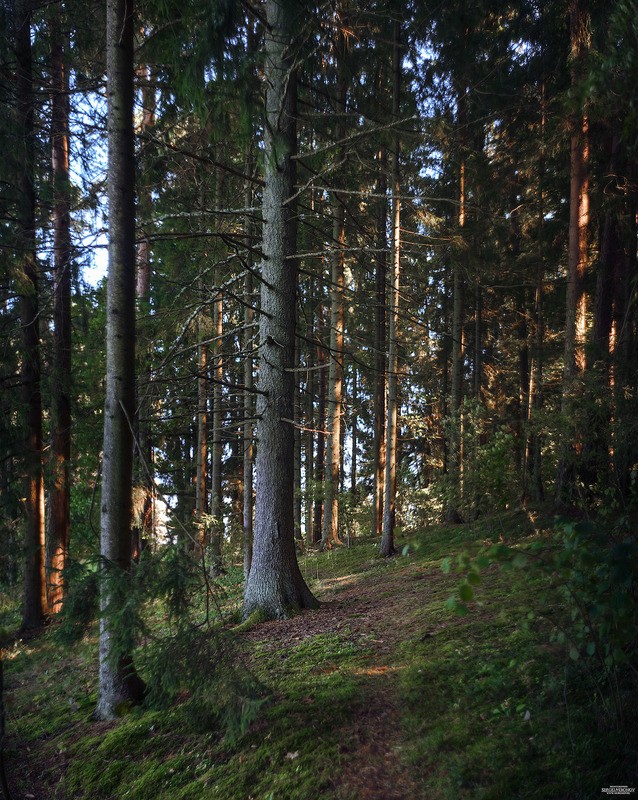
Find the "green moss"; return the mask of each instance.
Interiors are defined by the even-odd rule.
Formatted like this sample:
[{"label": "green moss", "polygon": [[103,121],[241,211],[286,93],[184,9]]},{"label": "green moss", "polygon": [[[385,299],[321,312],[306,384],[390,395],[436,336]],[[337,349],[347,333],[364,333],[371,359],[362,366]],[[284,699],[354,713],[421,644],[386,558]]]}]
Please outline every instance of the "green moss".
[{"label": "green moss", "polygon": [[[561,647],[549,644],[549,630],[564,614],[562,600],[534,570],[482,569],[468,616],[457,617],[445,611],[444,602],[454,591],[460,576],[440,571],[442,558],[456,559],[460,552],[476,553],[486,540],[526,545],[537,535],[525,514],[510,512],[472,525],[433,528],[414,536],[408,555],[384,561],[372,541],[326,553],[311,552],[302,559],[302,570],[316,591],[330,598],[355,585],[364,597],[371,586],[381,607],[388,603],[387,627],[396,635],[396,585],[404,586],[412,599],[400,607],[406,635],[389,648],[392,638],[366,630],[364,610],[336,632],[323,632],[278,646],[264,637],[258,642],[260,617],[252,617],[235,630],[240,633],[252,628],[249,645],[249,667],[270,690],[269,698],[248,730],[229,740],[222,727],[203,733],[189,720],[189,700],[160,712],[139,708],[110,726],[97,726],[88,719],[95,704],[96,638],[85,639],[72,652],[60,650],[48,634],[15,649],[7,666],[7,699],[12,738],[21,744],[8,757],[17,759],[23,742],[35,752],[64,753],[68,766],[58,794],[77,800],[116,798],[139,800],[278,800],[345,800],[339,777],[352,750],[352,732],[369,711],[370,692],[400,701],[402,730],[393,733],[398,768],[412,776],[417,793],[413,800],[588,798],[599,796],[601,786],[633,779],[627,772],[636,744],[607,727],[604,709],[591,701],[596,694],[581,663],[570,663]],[[382,679],[365,674],[374,665],[393,666]],[[235,580],[227,592],[239,598]],[[385,641],[381,651],[375,650],[377,636]],[[394,588],[382,584],[388,577]]]}]

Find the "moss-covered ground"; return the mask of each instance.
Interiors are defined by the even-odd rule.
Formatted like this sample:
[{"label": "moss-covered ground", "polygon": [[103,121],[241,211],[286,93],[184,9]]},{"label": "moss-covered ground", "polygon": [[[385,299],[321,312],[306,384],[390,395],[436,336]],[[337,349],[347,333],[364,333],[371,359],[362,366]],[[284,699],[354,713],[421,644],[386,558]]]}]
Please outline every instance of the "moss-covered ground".
[{"label": "moss-covered ground", "polygon": [[[432,528],[399,540],[400,554],[389,560],[378,558],[376,542],[368,541],[327,553],[310,553],[300,559],[304,574],[323,606],[289,620],[260,623],[236,634],[243,644],[245,662],[266,688],[262,704],[247,730],[226,732],[220,724],[207,727],[185,713],[183,700],[167,710],[136,709],[115,723],[94,723],[90,716],[96,700],[96,637],[92,634],[68,651],[55,642],[53,626],[32,639],[16,639],[4,652],[6,720],[5,760],[14,799],[130,800],[399,800],[479,798],[559,800],[601,797],[609,785],[638,786],[635,708],[625,695],[626,712],[622,725],[610,714],[585,662],[570,660],[567,647],[552,640],[553,629],[570,624],[562,600],[543,571],[488,566],[482,572],[468,614],[459,617],[444,606],[459,584],[459,575],[441,570],[443,560],[502,540],[523,550],[541,537],[551,545],[551,529],[518,511],[470,525]],[[4,615],[5,629],[17,624],[15,610],[7,602]]]}]

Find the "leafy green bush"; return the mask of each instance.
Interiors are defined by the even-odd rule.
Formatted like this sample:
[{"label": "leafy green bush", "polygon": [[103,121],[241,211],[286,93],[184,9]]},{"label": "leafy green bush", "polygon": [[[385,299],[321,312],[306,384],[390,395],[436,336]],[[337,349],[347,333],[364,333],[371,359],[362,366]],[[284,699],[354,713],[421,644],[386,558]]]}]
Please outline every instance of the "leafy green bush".
[{"label": "leafy green bush", "polygon": [[469,603],[474,599],[476,588],[481,582],[481,570],[498,562],[505,568],[541,570],[549,575],[553,588],[562,592],[567,601],[568,615],[563,619],[552,619],[552,640],[565,645],[571,661],[581,663],[593,681],[610,719],[619,726],[623,719],[623,692],[633,679],[638,668],[638,543],[634,535],[618,536],[590,522],[557,521],[554,538],[551,542],[537,542],[524,550],[501,543],[484,548],[475,558],[461,553],[455,564],[449,557],[443,560],[442,569],[448,573],[455,568],[466,573],[456,592],[446,603],[447,609],[461,615],[469,613]]}]

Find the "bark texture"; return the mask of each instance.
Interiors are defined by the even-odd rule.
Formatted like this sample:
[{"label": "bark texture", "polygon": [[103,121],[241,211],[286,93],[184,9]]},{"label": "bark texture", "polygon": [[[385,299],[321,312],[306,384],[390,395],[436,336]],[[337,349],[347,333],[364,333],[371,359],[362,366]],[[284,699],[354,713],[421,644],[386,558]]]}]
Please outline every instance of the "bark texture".
[{"label": "bark texture", "polygon": [[293,374],[297,281],[295,208],[293,201],[295,172],[293,158],[296,142],[295,107],[295,82],[292,23],[293,6],[273,0],[267,0],[266,11],[268,26],[265,44],[265,73],[266,95],[265,124],[265,182],[263,198],[263,253],[261,300],[258,420],[257,428],[256,495],[253,562],[245,589],[244,613],[246,617],[256,611],[269,618],[287,617],[294,609],[316,607],[317,602],[305,583],[296,559],[293,517],[293,485],[294,435],[289,420],[293,420],[294,378]]},{"label": "bark texture", "polygon": [[71,398],[71,369],[72,339],[71,316],[71,248],[70,225],[69,138],[69,77],[65,59],[69,51],[68,38],[63,34],[62,5],[52,7],[52,35],[51,58],[53,91],[51,136],[52,142],[54,260],[54,341],[52,397],[53,439],[52,443],[53,483],[51,494],[51,537],[48,594],[50,608],[54,613],[61,610],[64,594],[64,570],[68,556],[70,513]]},{"label": "bark texture", "polygon": [[42,417],[38,271],[36,261],[34,165],[34,101],[33,96],[30,3],[26,0],[17,0],[15,7],[16,98],[18,130],[21,134],[20,143],[22,155],[18,173],[18,197],[17,222],[19,257],[21,266],[20,311],[22,334],[22,364],[21,375],[24,394],[25,456],[25,575],[22,629],[31,629],[41,625],[48,611],[45,575],[44,485],[42,459]]},{"label": "bark texture", "polygon": [[[342,428],[342,414],[344,319],[345,216],[344,197],[336,190],[332,196],[332,219],[331,288],[330,337],[330,355],[328,385],[328,432],[326,453],[322,539],[322,548],[330,548],[341,543],[339,536],[339,486],[342,472],[340,468]],[[346,111],[345,49],[345,35],[339,23],[335,35],[334,55],[337,69],[337,82],[334,108],[337,118],[335,134],[338,143],[344,136],[344,119]],[[337,148],[336,160],[343,166],[346,156],[345,149],[342,145]]]},{"label": "bark texture", "polygon": [[113,625],[113,612],[122,599],[126,576],[131,564],[132,489],[133,467],[133,421],[135,406],[135,211],[133,113],[133,9],[131,0],[107,0],[108,139],[109,261],[107,287],[107,366],[104,423],[103,471],[100,544],[105,579],[102,583],[99,661],[99,691],[95,717],[104,720],[118,716],[128,704],[141,700],[143,684],[134,671],[130,654],[122,651],[121,636]]},{"label": "bark texture", "polygon": [[[244,348],[245,352],[244,363],[243,422],[243,534],[244,578],[247,582],[252,562],[253,534],[253,457],[254,377],[254,360],[251,354],[253,346],[255,315],[253,308],[254,299],[252,250],[250,248],[247,255],[249,268],[246,272],[244,288],[245,292],[244,319]],[[246,215],[245,224],[247,244],[252,247],[254,228],[251,212]],[[245,208],[252,208],[253,196],[251,182],[247,180],[245,190]],[[246,174],[251,175],[254,169],[251,152],[247,160]]]},{"label": "bark texture", "polygon": [[[589,192],[589,124],[587,115],[584,109],[572,121],[570,168],[570,194],[567,285],[566,297],[564,355],[564,367],[561,410],[566,421],[572,418],[576,376],[585,369],[586,297],[584,282],[588,264]],[[573,0],[570,4],[571,77],[572,85],[576,90],[584,75],[584,63],[589,47],[589,14],[585,3],[580,0]],[[575,486],[574,456],[571,452],[574,442],[566,435],[558,466],[556,486],[556,502],[570,500]]]},{"label": "bark texture", "polygon": [[383,508],[383,491],[385,467],[386,365],[386,292],[387,270],[387,202],[385,197],[387,189],[387,157],[383,147],[378,154],[378,176],[376,186],[376,193],[382,196],[378,204],[376,228],[377,238],[377,253],[375,269],[375,359],[374,398],[374,491],[372,521],[373,535],[380,536],[382,532]]},{"label": "bark texture", "polygon": [[[396,492],[397,455],[398,385],[398,332],[401,260],[401,235],[400,168],[399,164],[400,150],[399,134],[395,132],[391,158],[392,210],[392,271],[388,315],[387,411],[386,426],[386,456],[384,482],[383,521],[381,546],[380,551],[382,556],[391,556],[395,553],[394,536]],[[395,21],[393,56],[393,116],[397,121],[399,117],[401,79],[400,38],[399,23]]]}]

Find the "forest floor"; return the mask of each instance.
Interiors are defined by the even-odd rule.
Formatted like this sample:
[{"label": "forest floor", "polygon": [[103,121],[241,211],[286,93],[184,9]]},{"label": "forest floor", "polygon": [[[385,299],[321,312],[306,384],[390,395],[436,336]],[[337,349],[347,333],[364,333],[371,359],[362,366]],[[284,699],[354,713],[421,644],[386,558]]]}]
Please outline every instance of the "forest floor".
[{"label": "forest floor", "polygon": [[523,552],[536,540],[551,542],[551,529],[523,512],[510,512],[472,525],[431,528],[400,541],[401,552],[391,560],[380,559],[371,540],[327,553],[311,552],[301,559],[302,570],[322,606],[287,620],[261,623],[239,633],[245,666],[264,686],[263,703],[243,728],[201,725],[195,707],[186,703],[187,692],[169,710],[135,709],[115,723],[93,723],[89,717],[95,703],[96,641],[94,632],[71,650],[62,650],[50,628],[30,640],[18,639],[5,650],[6,728],[5,759],[13,800],[108,800],[209,800],[456,800],[463,798],[563,800],[599,797],[606,786],[638,786],[635,707],[628,707],[623,727],[612,716],[584,661],[570,660],[566,647],[552,640],[552,632],[564,626],[565,610],[561,596],[542,571],[485,566],[467,614],[457,615],[444,606],[465,573],[443,572],[441,562],[504,541]]}]

